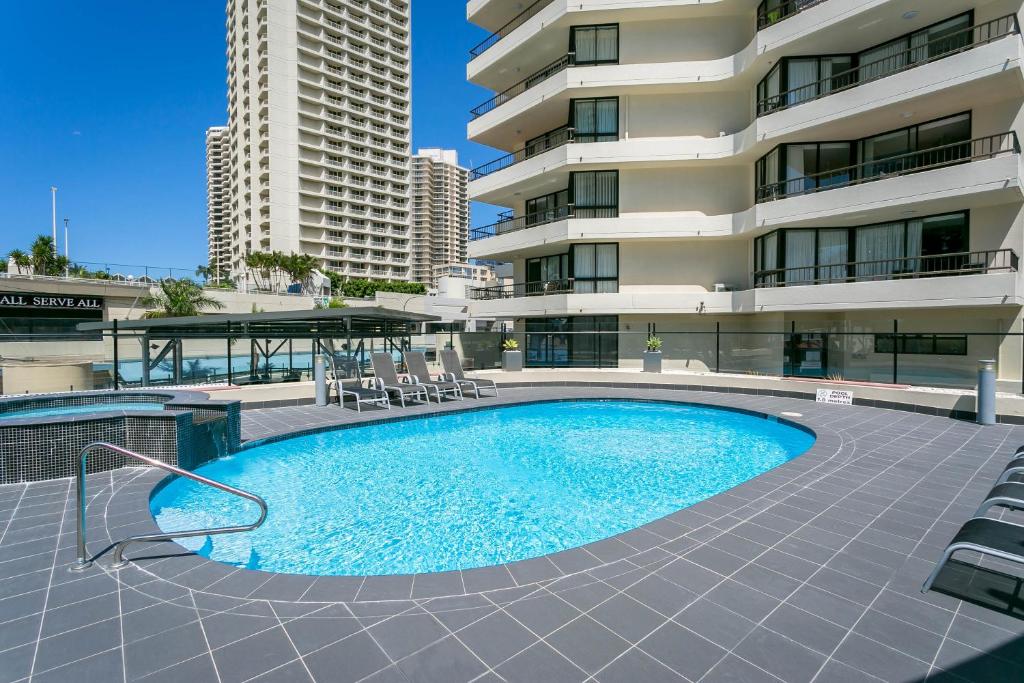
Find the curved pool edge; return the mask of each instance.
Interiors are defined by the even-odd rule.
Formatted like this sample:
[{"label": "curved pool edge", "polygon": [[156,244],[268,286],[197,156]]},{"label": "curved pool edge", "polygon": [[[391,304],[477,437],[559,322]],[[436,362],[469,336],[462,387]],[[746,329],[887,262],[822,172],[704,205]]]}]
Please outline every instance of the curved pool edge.
[{"label": "curved pool edge", "polygon": [[[832,460],[839,452],[843,440],[828,425],[803,416],[801,423],[777,414],[795,409],[797,399],[762,397],[786,403],[777,410],[762,410],[727,404],[728,397],[712,393],[681,398],[676,390],[668,396],[652,396],[650,390],[634,390],[628,394],[602,388],[590,394],[541,399],[514,397],[483,405],[374,419],[368,418],[349,424],[299,430],[246,443],[246,448],[299,436],[362,426],[499,407],[569,401],[630,400],[698,406],[735,411],[782,422],[813,435],[816,440],[807,451],[734,487],[648,523],[589,544],[525,560],[478,568],[432,573],[354,576],[306,575],[247,569],[202,557],[173,542],[160,543],[160,551],[131,550],[127,555],[141,561],[135,566],[143,572],[188,588],[231,598],[310,602],[370,602],[462,597],[494,591],[520,590],[625,565],[638,569],[702,543],[699,539],[687,535],[721,516],[743,510],[749,504],[753,515],[768,486],[782,485]],[[147,510],[145,524],[135,525],[144,533],[161,533],[151,512],[150,499],[174,477],[147,470],[142,486],[133,486],[123,500],[127,507]]]}]

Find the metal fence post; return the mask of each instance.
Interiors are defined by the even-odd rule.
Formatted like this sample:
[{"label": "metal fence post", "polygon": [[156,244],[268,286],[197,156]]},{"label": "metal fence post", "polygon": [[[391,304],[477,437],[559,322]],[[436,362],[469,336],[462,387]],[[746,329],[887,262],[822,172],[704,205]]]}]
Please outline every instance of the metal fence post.
[{"label": "metal fence post", "polygon": [[226,324],[227,367],[227,383],[230,387],[232,383],[232,348],[231,327],[231,323],[229,320]]},{"label": "metal fence post", "polygon": [[893,384],[898,384],[898,320],[894,319],[893,324]]},{"label": "metal fence post", "polygon": [[720,321],[716,321],[715,346],[715,370],[716,374],[720,372]]},{"label": "metal fence post", "polygon": [[116,318],[112,320],[113,355],[113,386],[114,390],[119,390],[119,362],[118,339],[118,322]]}]

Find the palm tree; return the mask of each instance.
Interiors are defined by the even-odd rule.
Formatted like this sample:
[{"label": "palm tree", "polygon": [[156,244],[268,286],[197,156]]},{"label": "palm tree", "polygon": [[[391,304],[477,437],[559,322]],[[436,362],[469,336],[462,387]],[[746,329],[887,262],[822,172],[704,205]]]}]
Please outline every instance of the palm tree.
[{"label": "palm tree", "polygon": [[34,274],[54,277],[64,275],[68,266],[68,261],[66,257],[57,254],[53,238],[45,235],[39,235],[30,246],[30,252],[29,256]]},{"label": "palm tree", "polygon": [[144,318],[183,317],[197,316],[208,309],[219,310],[224,307],[222,303],[205,293],[203,289],[194,281],[187,279],[174,280],[169,278],[161,281],[159,291],[144,298],[141,303],[150,310],[146,312]]},{"label": "palm tree", "polygon": [[31,266],[31,261],[28,255],[23,251],[19,249],[14,249],[8,254],[8,259],[13,261],[18,270],[19,275],[23,273],[25,269]]},{"label": "palm tree", "polygon": [[205,285],[211,278],[215,276],[215,269],[208,265],[199,265],[195,270],[195,275],[202,278]]}]

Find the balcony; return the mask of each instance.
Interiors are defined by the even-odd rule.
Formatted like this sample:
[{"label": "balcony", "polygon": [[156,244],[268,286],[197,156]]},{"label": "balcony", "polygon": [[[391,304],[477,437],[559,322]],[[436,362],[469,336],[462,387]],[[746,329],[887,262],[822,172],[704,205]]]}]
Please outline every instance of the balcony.
[{"label": "balcony", "polygon": [[495,300],[526,297],[527,296],[541,296],[574,293],[574,279],[568,278],[555,280],[519,283],[476,288],[471,288],[468,292],[470,300]]},{"label": "balcony", "polygon": [[571,53],[563,56],[505,90],[499,93],[487,101],[471,110],[471,120],[474,120],[493,110],[499,106],[574,65],[574,57]]},{"label": "balcony", "polygon": [[506,215],[496,223],[472,229],[470,233],[470,240],[472,241],[504,234],[575,217],[575,211],[572,205],[565,206],[519,217]]},{"label": "balcony", "polygon": [[895,258],[755,271],[754,276],[754,286],[759,289],[776,287],[915,279],[946,276],[957,276],[1008,272],[1013,273],[1018,271],[1019,260],[1017,254],[1011,249],[992,250]]},{"label": "balcony", "polygon": [[940,146],[858,164],[760,186],[756,188],[756,203],[762,203],[856,185],[976,161],[1020,153],[1020,147],[1015,131]]},{"label": "balcony", "polygon": [[759,4],[757,15],[757,29],[761,30],[780,22],[817,5],[822,4],[826,0],[765,0]]},{"label": "balcony", "polygon": [[[531,141],[522,149],[470,170],[469,177],[470,181],[479,179],[519,163],[527,159],[552,149],[577,142],[574,128],[567,126],[550,132]],[[595,141],[589,139],[582,139],[578,142],[584,142]]]},{"label": "balcony", "polygon": [[471,57],[470,61],[481,55],[517,28],[534,16],[541,10],[552,2],[552,0],[537,0],[507,23],[470,50]]},{"label": "balcony", "polygon": [[927,64],[992,42],[1007,36],[1020,33],[1016,15],[1009,15],[995,20],[961,30],[934,40],[836,74],[780,93],[759,99],[757,103],[757,116],[763,116],[840,92]]}]

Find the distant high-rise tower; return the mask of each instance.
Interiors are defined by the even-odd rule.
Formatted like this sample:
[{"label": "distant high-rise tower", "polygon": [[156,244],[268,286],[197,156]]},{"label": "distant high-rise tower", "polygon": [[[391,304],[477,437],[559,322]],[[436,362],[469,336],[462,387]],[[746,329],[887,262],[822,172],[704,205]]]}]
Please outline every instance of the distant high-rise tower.
[{"label": "distant high-rise tower", "polygon": [[464,263],[466,259],[469,223],[468,170],[458,165],[457,151],[452,150],[420,149],[412,160],[412,279],[436,288],[438,269],[451,264]]},{"label": "distant high-rise tower", "polygon": [[228,185],[229,168],[228,129],[224,127],[211,127],[206,132],[207,213],[208,217],[208,263],[213,273],[211,278],[218,282],[229,267],[229,252],[227,243],[226,226],[227,214],[229,210]]},{"label": "distant high-rise tower", "polygon": [[409,280],[410,65],[410,12],[407,0],[227,0],[230,209],[226,230],[230,268],[234,276],[244,276],[246,255],[253,252],[305,253],[318,257],[324,267],[351,278]]}]

